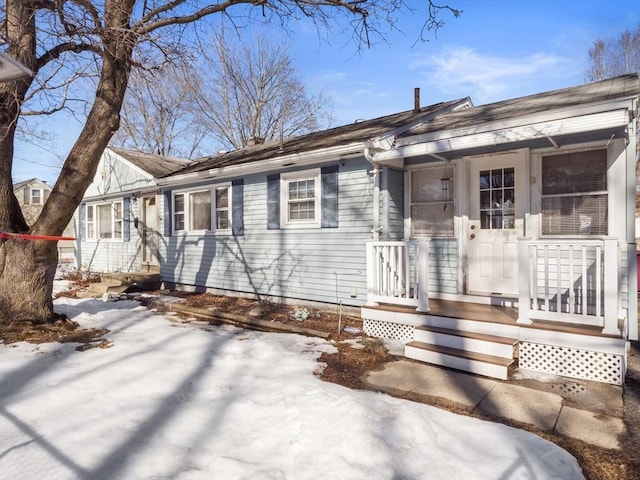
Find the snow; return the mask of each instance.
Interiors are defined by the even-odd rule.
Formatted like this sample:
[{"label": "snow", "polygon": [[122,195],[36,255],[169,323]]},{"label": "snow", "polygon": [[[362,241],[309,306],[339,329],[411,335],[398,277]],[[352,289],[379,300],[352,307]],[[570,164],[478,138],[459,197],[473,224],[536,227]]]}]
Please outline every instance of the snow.
[{"label": "snow", "polygon": [[454,414],[423,404],[398,399],[379,393],[352,390],[322,381],[313,373],[323,366],[316,361],[321,352],[333,352],[336,348],[325,340],[287,334],[263,333],[234,328],[182,323],[157,314],[130,300],[106,303],[99,300],[59,298],[55,308],[86,327],[107,328],[112,348],[75,351],[76,344],[26,344],[0,345],[0,478],[13,479],[263,479],[275,480],[342,479],[576,479],[583,478],[576,460],[561,448],[526,431]]}]

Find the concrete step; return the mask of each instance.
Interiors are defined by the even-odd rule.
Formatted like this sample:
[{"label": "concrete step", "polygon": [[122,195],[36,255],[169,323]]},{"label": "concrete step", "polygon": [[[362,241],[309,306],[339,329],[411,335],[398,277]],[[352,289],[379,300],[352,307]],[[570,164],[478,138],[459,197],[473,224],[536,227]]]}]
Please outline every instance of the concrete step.
[{"label": "concrete step", "polygon": [[159,273],[148,272],[133,272],[129,273],[108,273],[100,274],[100,282],[90,284],[89,289],[93,292],[100,295],[107,293],[121,293],[126,291],[131,288],[135,288],[140,291],[151,290],[156,290],[160,288],[162,279]]},{"label": "concrete step", "polygon": [[405,356],[409,358],[433,364],[451,368],[485,376],[504,380],[508,379],[508,368],[514,362],[513,358],[508,359],[500,357],[467,351],[453,348],[438,346],[418,341],[413,341],[405,344]]},{"label": "concrete step", "polygon": [[517,339],[485,334],[431,326],[421,326],[415,328],[415,341],[456,349],[511,359],[514,357],[514,350],[518,342]]}]

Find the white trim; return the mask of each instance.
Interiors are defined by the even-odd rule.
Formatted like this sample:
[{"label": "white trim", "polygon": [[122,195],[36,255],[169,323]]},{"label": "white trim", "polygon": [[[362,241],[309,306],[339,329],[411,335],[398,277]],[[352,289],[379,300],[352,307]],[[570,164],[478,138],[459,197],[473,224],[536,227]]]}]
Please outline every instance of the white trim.
[{"label": "white trim", "polygon": [[238,177],[244,177],[251,174],[262,173],[292,166],[298,167],[305,167],[320,163],[334,161],[346,155],[362,153],[364,157],[364,142],[357,142],[346,145],[325,148],[314,151],[310,151],[280,156],[274,159],[266,159],[255,162],[218,168],[195,172],[158,179],[158,185],[164,186],[182,184],[190,184],[211,178],[222,179],[228,179]]},{"label": "white trim", "polygon": [[[509,118],[487,122],[478,121],[472,126],[449,129],[442,129],[422,134],[400,138],[396,139],[396,146],[401,147],[419,143],[426,143],[455,137],[468,136],[484,133],[539,125],[549,123],[565,122],[569,120],[574,120],[578,117],[588,117],[595,114],[606,114],[616,111],[623,112],[627,119],[623,123],[628,123],[629,119],[627,111],[632,108],[630,102],[631,98],[608,100],[594,104],[569,107],[552,111],[540,112],[520,117],[516,116]],[[544,137],[551,135],[545,133]]]},{"label": "white trim", "polygon": [[[230,235],[232,232],[232,214],[233,210],[232,197],[232,184],[228,182],[211,185],[179,189],[171,191],[171,210],[170,217],[172,230],[171,233],[172,236],[182,235],[186,236],[197,235]],[[190,194],[208,192],[210,197],[210,224],[211,228],[208,230],[190,230],[191,221],[190,200]],[[216,191],[222,188],[228,188],[228,218],[229,228],[225,229],[216,229],[217,221],[216,215],[217,213],[216,202]],[[183,195],[184,201],[183,219],[184,229],[176,230],[175,214],[176,216],[175,199],[176,195]]]},{"label": "white trim", "polygon": [[[312,169],[283,173],[280,176],[280,211],[281,217],[280,222],[281,228],[286,229],[315,228],[321,228],[321,191],[322,187],[321,180],[321,168]],[[289,220],[289,183],[304,180],[314,180],[314,220]]]},{"label": "white trim", "polygon": [[[29,205],[44,205],[44,191],[46,191],[42,188],[36,188],[33,187],[29,188]],[[33,198],[33,192],[38,190],[40,194],[40,198],[38,203],[34,203]]]},{"label": "white trim", "polygon": [[[90,242],[99,242],[122,243],[124,242],[124,224],[125,220],[124,215],[124,198],[119,196],[119,199],[104,201],[89,202],[85,204],[85,226],[85,241]],[[98,206],[111,205],[111,232],[112,238],[104,238],[99,235],[99,227],[100,223],[98,211]],[[120,237],[115,237],[115,224],[116,222],[113,213],[113,205],[120,204],[120,212],[121,216],[120,221]],[[90,207],[93,209],[93,236],[89,236],[89,230],[88,211]]]},{"label": "white trim", "polygon": [[392,150],[373,153],[374,162],[387,162],[410,157],[436,154],[487,146],[495,146],[522,141],[528,141],[553,136],[587,132],[597,129],[605,129],[615,127],[628,126],[628,112],[624,110],[618,110],[587,115],[577,118],[560,119],[541,123],[516,126],[509,128],[503,127],[492,131],[476,133],[466,133],[468,129],[450,130],[412,137],[412,141],[423,139],[423,143],[400,146]]}]

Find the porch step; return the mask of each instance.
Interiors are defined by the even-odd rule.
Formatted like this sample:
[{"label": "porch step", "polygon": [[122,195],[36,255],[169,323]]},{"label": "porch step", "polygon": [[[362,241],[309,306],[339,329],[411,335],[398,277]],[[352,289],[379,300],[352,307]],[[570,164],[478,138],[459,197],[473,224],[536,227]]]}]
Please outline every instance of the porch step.
[{"label": "porch step", "polygon": [[129,273],[106,273],[100,274],[100,282],[90,284],[89,288],[92,293],[99,295],[106,293],[122,293],[129,289],[134,288],[141,291],[156,290],[160,288],[162,279],[159,273],[148,272],[133,272]]},{"label": "porch step", "polygon": [[506,358],[447,347],[435,345],[419,341],[413,341],[405,344],[405,356],[409,358],[451,368],[485,376],[505,380],[508,378],[508,368],[514,362],[514,358]]},{"label": "porch step", "polygon": [[445,347],[509,359],[513,359],[514,355],[514,350],[518,342],[517,339],[467,331],[425,325],[416,327],[414,340],[425,343]]}]

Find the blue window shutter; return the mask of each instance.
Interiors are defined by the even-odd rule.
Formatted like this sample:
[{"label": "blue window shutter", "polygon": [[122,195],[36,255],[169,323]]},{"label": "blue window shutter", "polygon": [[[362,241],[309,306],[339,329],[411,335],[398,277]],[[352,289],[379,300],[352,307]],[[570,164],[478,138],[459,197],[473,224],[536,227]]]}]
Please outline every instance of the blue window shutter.
[{"label": "blue window shutter", "polygon": [[244,235],[243,210],[243,197],[244,183],[242,179],[232,181],[232,229],[233,235],[239,236]]},{"label": "blue window shutter", "polygon": [[86,210],[87,206],[86,203],[81,203],[80,207],[78,211],[78,230],[76,234],[80,241],[86,241]]},{"label": "blue window shutter", "polygon": [[338,165],[321,168],[321,175],[322,194],[321,201],[321,228],[338,228]]},{"label": "blue window shutter", "polygon": [[123,241],[126,242],[130,241],[130,223],[131,223],[130,219],[131,201],[130,197],[125,197],[123,200]]},{"label": "blue window shutter", "polygon": [[168,237],[172,235],[172,199],[172,191],[165,191],[163,194],[164,201],[163,212],[163,226],[164,236]]},{"label": "blue window shutter", "polygon": [[277,174],[267,176],[267,229],[280,229],[280,175]]}]

